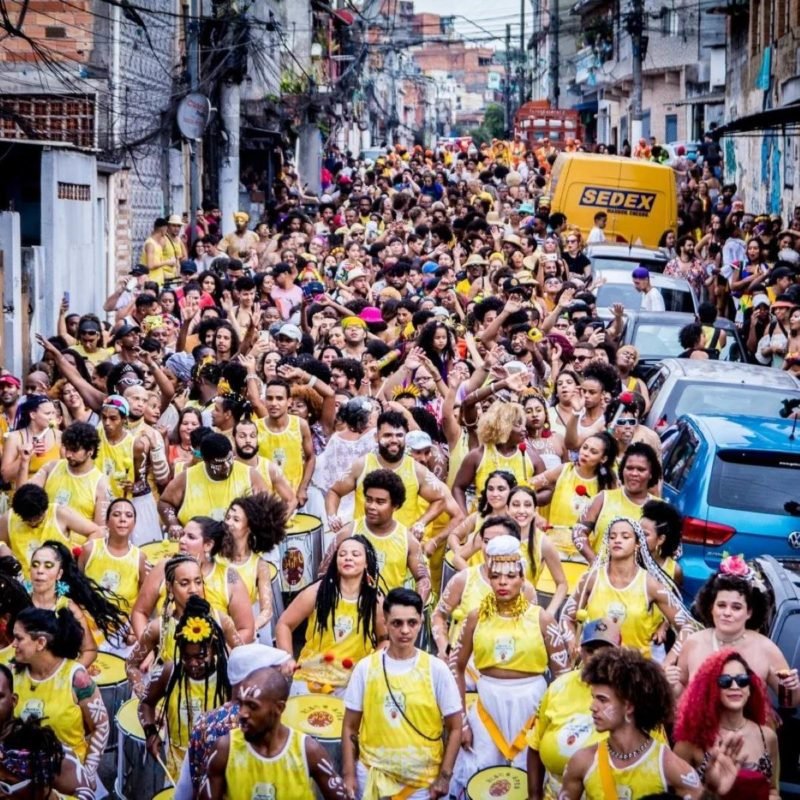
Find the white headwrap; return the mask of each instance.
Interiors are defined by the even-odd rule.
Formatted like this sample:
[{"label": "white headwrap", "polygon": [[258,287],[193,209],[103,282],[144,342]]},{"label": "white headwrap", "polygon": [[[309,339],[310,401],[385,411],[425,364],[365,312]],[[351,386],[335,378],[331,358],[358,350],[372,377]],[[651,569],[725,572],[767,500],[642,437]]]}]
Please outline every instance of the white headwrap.
[{"label": "white headwrap", "polygon": [[520,547],[520,540],[510,535],[501,535],[491,539],[486,546],[486,557],[488,570],[503,574],[518,574],[522,558]]}]

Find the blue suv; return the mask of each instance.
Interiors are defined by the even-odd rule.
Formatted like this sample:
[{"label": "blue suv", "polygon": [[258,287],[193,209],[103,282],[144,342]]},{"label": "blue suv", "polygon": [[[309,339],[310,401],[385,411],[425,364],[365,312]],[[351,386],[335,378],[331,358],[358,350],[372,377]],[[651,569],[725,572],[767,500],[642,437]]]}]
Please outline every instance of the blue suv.
[{"label": "blue suv", "polygon": [[683,551],[684,592],[689,599],[718,567],[723,551],[752,558],[766,554],[779,558],[800,558],[800,423],[795,434],[793,421],[737,415],[702,416],[686,414],[662,435],[664,476],[663,496],[684,515],[682,535]]}]

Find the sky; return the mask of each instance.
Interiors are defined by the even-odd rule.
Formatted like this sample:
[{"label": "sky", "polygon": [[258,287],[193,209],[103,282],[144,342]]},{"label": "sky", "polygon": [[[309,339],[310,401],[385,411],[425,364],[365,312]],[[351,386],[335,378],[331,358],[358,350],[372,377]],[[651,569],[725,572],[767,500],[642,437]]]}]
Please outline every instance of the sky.
[{"label": "sky", "polygon": [[[520,0],[492,0],[491,4],[483,0],[415,0],[415,11],[436,13],[442,15],[461,15],[456,20],[456,28],[463,36],[487,38],[488,33],[500,37],[494,44],[502,44],[506,24],[512,23],[512,36],[519,37],[519,28]],[[532,16],[532,6],[530,0],[525,0],[526,28],[529,32]],[[472,20],[475,24],[471,24],[462,16]]]}]

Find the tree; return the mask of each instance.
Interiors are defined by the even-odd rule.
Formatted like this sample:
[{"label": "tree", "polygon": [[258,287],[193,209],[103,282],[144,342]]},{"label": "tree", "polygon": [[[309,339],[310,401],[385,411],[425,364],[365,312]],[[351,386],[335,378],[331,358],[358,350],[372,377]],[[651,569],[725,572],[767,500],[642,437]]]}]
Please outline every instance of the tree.
[{"label": "tree", "polygon": [[490,138],[504,138],[505,130],[504,109],[500,104],[494,103],[490,103],[487,107],[484,113],[484,118],[482,126],[487,132]]}]

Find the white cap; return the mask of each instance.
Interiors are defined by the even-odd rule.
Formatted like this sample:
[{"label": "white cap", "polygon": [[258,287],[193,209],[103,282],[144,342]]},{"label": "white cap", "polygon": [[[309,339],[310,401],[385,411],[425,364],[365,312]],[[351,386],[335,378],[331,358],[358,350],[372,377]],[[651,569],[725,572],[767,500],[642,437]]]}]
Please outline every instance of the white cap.
[{"label": "white cap", "polygon": [[231,685],[240,683],[257,670],[272,667],[277,667],[290,660],[290,655],[285,651],[255,642],[234,648],[229,656],[227,667],[228,678]]},{"label": "white cap", "polygon": [[406,436],[406,443],[407,449],[414,450],[422,450],[433,446],[433,442],[429,434],[420,430],[412,430]]},{"label": "white cap", "polygon": [[767,295],[762,293],[763,294],[758,294],[753,297],[753,302],[752,306],[754,309],[759,307],[759,305],[763,305],[770,306],[770,301]]},{"label": "white cap", "polygon": [[302,341],[303,335],[301,329],[297,326],[291,323],[284,323],[280,328],[277,335],[282,335],[299,342]]}]

